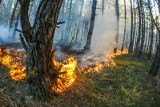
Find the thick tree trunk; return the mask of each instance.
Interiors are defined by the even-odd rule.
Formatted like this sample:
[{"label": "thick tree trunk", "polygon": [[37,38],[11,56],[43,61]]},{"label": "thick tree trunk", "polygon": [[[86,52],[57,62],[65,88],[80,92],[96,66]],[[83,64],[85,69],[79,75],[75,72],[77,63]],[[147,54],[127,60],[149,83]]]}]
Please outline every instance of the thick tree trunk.
[{"label": "thick tree trunk", "polygon": [[91,41],[93,33],[95,21],[96,12],[97,0],[93,0],[92,8],[91,17],[89,30],[87,38],[86,44],[84,48],[84,50],[90,50],[91,45]]},{"label": "thick tree trunk", "polygon": [[27,67],[26,69],[27,73],[27,80],[29,84],[30,90],[32,94],[40,98],[45,97],[50,97],[51,91],[51,87],[54,83],[54,81],[53,81],[56,76],[56,71],[52,62],[53,54],[52,46],[54,34],[60,9],[62,2],[62,0],[42,0],[38,9],[37,14],[34,25],[35,26],[31,27],[29,20],[28,12],[30,4],[30,0],[23,0],[21,3],[21,16],[20,18],[23,32],[23,36],[26,42],[27,43],[22,42],[24,46],[26,49],[27,57],[26,61]]}]

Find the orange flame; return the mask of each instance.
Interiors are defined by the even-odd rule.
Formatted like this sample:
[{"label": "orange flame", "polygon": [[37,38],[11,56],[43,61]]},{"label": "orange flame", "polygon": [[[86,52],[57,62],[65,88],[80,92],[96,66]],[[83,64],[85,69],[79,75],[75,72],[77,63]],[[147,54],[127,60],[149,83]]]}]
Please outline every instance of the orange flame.
[{"label": "orange flame", "polygon": [[123,50],[125,51],[118,50],[115,54],[113,51],[111,57],[120,56],[120,55],[124,55],[128,54],[128,50]]},{"label": "orange flame", "polygon": [[73,83],[76,78],[75,71],[77,64],[77,62],[74,57],[69,57],[69,58],[61,63],[62,62],[58,62],[53,59],[53,62],[56,67],[57,68],[61,67],[59,71],[59,76],[60,77],[56,78],[56,85],[55,83],[52,87],[52,91],[53,90],[58,93],[60,93],[64,91],[73,84]]},{"label": "orange flame", "polygon": [[112,67],[113,65],[113,67],[117,64],[115,63],[113,58],[116,56],[127,54],[128,54],[128,50],[121,51],[119,50],[118,49],[117,53],[115,53],[112,51],[111,50],[110,55],[106,54],[105,59],[107,59],[103,62],[97,62],[96,65],[92,66],[86,66],[80,69],[77,70],[81,73],[88,73],[92,72],[92,73],[96,72],[97,73],[101,72],[104,67]]},{"label": "orange flame", "polygon": [[23,53],[21,52],[12,51],[12,52],[9,50],[3,51],[2,47],[1,49],[0,47],[0,63],[4,65],[10,69],[10,70],[9,74],[12,79],[17,81],[20,80],[24,79],[26,76],[25,70],[25,66],[22,65]]},{"label": "orange flame", "polygon": [[127,55],[128,54],[128,50],[120,51],[122,50],[117,50],[117,52],[115,54],[112,50],[110,57],[110,61],[105,65],[109,67],[111,66],[109,65],[114,66],[117,64],[114,62],[114,57],[122,55]]},{"label": "orange flame", "polygon": [[[64,91],[73,83],[76,78],[75,71],[77,65],[77,61],[73,57],[69,57],[68,59],[62,62],[60,62],[53,60],[54,65],[55,69],[58,69],[60,66],[61,68],[59,71],[59,76],[60,77],[56,78],[56,83],[52,86],[52,90],[53,90],[58,93],[60,93]],[[20,80],[25,79],[26,77],[26,71],[25,73],[26,67],[22,65],[22,61],[24,54],[22,52],[10,51],[9,49],[4,51],[2,50],[4,49],[0,48],[0,63],[8,67],[10,70],[9,74],[12,79],[17,81]]]},{"label": "orange flame", "polygon": [[[69,58],[63,61],[64,62],[60,62],[56,61],[53,57],[52,61],[54,65],[55,69],[59,70],[58,71],[58,76],[55,81],[51,88],[52,90],[58,93],[62,93],[63,92],[72,85],[76,78],[76,76],[75,71],[77,66],[77,62],[74,57],[67,57]],[[12,79],[18,81],[26,78],[26,73],[25,71],[26,67],[22,65],[22,60],[24,55],[23,52],[19,52],[7,50],[3,51],[3,50],[0,46],[0,63],[8,67],[10,70],[9,74]],[[112,53],[110,55],[106,55],[106,61],[102,62],[98,62],[93,66],[87,66],[80,68],[77,69],[78,72],[83,73],[95,73],[93,72],[99,73],[105,67],[109,67],[114,66],[116,65],[114,61],[113,57],[120,55],[128,54],[128,52],[127,50],[121,51],[118,50],[117,53],[110,52]]]},{"label": "orange flame", "polygon": [[2,48],[0,46],[0,57],[2,54]]},{"label": "orange flame", "polygon": [[93,66],[85,66],[80,69],[78,69],[78,72],[83,73],[91,73],[96,72],[97,73],[101,71],[103,69],[104,65],[98,62]]}]

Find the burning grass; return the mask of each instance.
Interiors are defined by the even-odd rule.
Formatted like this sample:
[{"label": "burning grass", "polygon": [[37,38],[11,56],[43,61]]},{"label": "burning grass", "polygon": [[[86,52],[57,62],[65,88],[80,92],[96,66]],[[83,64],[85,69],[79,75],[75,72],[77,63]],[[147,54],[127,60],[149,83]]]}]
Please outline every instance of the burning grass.
[{"label": "burning grass", "polygon": [[98,73],[103,69],[104,65],[98,62],[96,64],[91,66],[87,66],[87,65],[81,68],[78,68],[78,73],[83,73],[81,74],[86,73],[95,73],[93,72]]},{"label": "burning grass", "polygon": [[65,60],[62,62],[55,61],[53,58],[53,64],[54,64],[56,68],[54,69],[60,68],[58,67],[62,68],[59,70],[59,74],[60,74],[58,78],[57,78],[55,83],[52,87],[52,90],[58,93],[62,93],[64,91],[69,87],[72,85],[76,78],[75,71],[77,64],[77,62],[74,57],[69,57],[69,58]]},{"label": "burning grass", "polygon": [[[112,59],[115,64],[114,66],[103,66],[105,65],[104,61],[103,63],[99,63],[96,65],[102,64],[103,68],[103,69],[95,73],[93,69],[88,73],[86,72],[87,70],[83,73],[78,74],[74,80],[74,84],[66,91],[58,96],[54,96],[54,99],[48,102],[44,102],[35,99],[27,93],[23,93],[27,91],[26,88],[26,84],[23,83],[18,85],[20,87],[16,88],[17,82],[13,83],[9,82],[11,81],[5,82],[5,79],[6,78],[2,79],[5,83],[2,87],[6,87],[3,92],[4,98],[2,97],[2,101],[3,99],[7,102],[8,107],[9,106],[16,105],[13,107],[20,106],[32,107],[55,106],[62,107],[66,106],[85,107],[101,107],[106,106],[104,107],[111,106],[111,107],[118,106],[144,106],[148,107],[149,106],[158,107],[160,98],[159,92],[160,86],[160,79],[158,76],[157,79],[156,85],[151,82],[146,78],[147,70],[150,66],[152,61],[140,59],[135,59],[134,57],[127,55],[119,55],[112,58]],[[76,60],[72,57],[69,61],[67,60],[60,62],[55,61],[56,65],[58,66],[63,65],[65,69],[70,68],[74,68],[73,66]],[[91,66],[87,68],[92,68],[96,67],[94,66]],[[20,99],[19,95],[24,96]],[[0,84],[0,89],[1,91],[1,82]],[[76,69],[75,68],[74,72],[78,70]],[[65,70],[60,71],[63,72],[67,70]],[[13,86],[10,89],[9,86]],[[62,84],[64,83],[61,80]],[[21,90],[18,88],[22,88]],[[62,79],[62,74],[61,77]],[[55,87],[54,90],[56,89]],[[13,97],[16,96],[18,97]]]},{"label": "burning grass", "polygon": [[[77,64],[77,62],[74,57],[68,57],[67,59],[62,62],[59,62],[53,59],[53,62],[55,66],[55,69],[59,69],[59,77],[56,78],[55,84],[53,84],[52,89],[54,91],[58,93],[62,93],[64,91],[69,87],[71,86],[75,79],[76,78],[75,71]],[[21,63],[25,62],[23,60],[23,58],[25,54],[23,52],[19,52],[12,50],[0,48],[0,63],[10,69],[9,75],[13,80],[17,81],[22,80],[26,78],[26,73],[25,71],[26,67]]]},{"label": "burning grass", "polygon": [[8,49],[4,50],[2,49],[4,48],[0,48],[0,63],[4,65],[10,69],[9,75],[12,79],[16,81],[24,79],[26,76],[25,70],[25,66],[23,65],[22,65],[24,53],[22,52],[13,51],[12,49],[12,51]]},{"label": "burning grass", "polygon": [[99,73],[104,69],[102,68],[108,67],[112,67],[116,66],[116,64],[113,58],[115,58],[117,56],[123,55],[127,55],[128,54],[128,50],[121,51],[119,50],[116,52],[118,53],[114,53],[112,50],[109,55],[107,53],[105,57],[104,55],[105,58],[105,61],[101,62],[102,61],[97,61],[95,65],[91,66],[87,66],[87,65],[81,68],[78,68],[78,72],[83,73]]},{"label": "burning grass", "polygon": [[111,57],[113,57],[117,56],[124,55],[128,54],[128,50],[122,50],[124,51],[118,50],[116,53],[112,52]]},{"label": "burning grass", "polygon": [[[77,62],[75,58],[71,56],[69,57],[68,55],[68,58],[62,62],[60,62],[56,61],[53,57],[53,62],[55,69],[59,70],[58,71],[59,76],[56,79],[51,89],[56,92],[58,93],[62,93],[63,92],[72,85],[76,78],[76,71],[79,73],[85,74],[86,73],[100,73],[104,67],[108,67],[115,66],[115,61],[114,63],[113,57],[117,56],[118,55],[128,54],[128,52],[126,50],[122,52],[120,51],[119,51],[116,53],[111,52],[109,56],[105,56],[106,58],[107,59],[103,62],[97,61],[96,65],[88,66],[87,65],[81,68],[78,67]],[[0,48],[0,63],[4,65],[10,69],[9,75],[12,79],[16,81],[25,79],[26,78],[26,74],[25,69],[27,68],[21,63],[25,62],[23,60],[25,54],[22,52],[18,52],[14,50],[10,51],[12,50]]]}]

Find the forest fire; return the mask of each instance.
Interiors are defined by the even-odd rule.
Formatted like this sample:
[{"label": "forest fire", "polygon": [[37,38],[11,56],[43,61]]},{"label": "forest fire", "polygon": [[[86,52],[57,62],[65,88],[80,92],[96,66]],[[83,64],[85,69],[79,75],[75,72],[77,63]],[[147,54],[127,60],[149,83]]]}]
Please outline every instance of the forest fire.
[{"label": "forest fire", "polygon": [[[53,57],[52,61],[54,65],[54,67],[57,71],[58,72],[58,76],[55,80],[53,85],[52,85],[51,89],[57,93],[61,93],[63,92],[72,85],[76,78],[75,70],[76,72],[76,70],[80,73],[99,73],[104,67],[108,67],[115,66],[115,63],[113,57],[117,56],[118,55],[128,54],[128,51],[126,50],[122,51],[117,51],[117,53],[110,52],[112,53],[108,55],[107,54],[104,62],[99,62],[97,61],[95,65],[90,66],[88,65],[84,66],[81,68],[77,67],[77,62],[75,58],[71,56],[68,56],[68,58],[62,62],[60,62],[56,61]],[[23,52],[12,51],[8,49],[6,49],[0,48],[0,63],[4,65],[10,69],[9,75],[12,79],[16,81],[21,80],[26,78],[26,73],[25,71],[26,67],[22,65],[24,54]]]},{"label": "forest fire", "polygon": [[[64,62],[59,62],[55,60],[53,60],[54,66],[55,64],[55,69],[59,69],[59,77],[57,77],[55,83],[52,88],[52,90],[58,93],[60,93],[62,92],[70,86],[74,81],[76,77],[75,73],[76,65],[77,67],[77,62],[74,57],[69,57],[69,58],[63,61]],[[17,81],[22,80],[26,78],[26,71],[25,73],[26,67],[22,65],[24,53],[22,52],[12,51],[8,49],[6,49],[0,48],[0,63],[10,69],[9,75],[13,80]]]},{"label": "forest fire", "polygon": [[58,72],[59,72],[59,77],[57,77],[55,83],[52,87],[52,90],[58,93],[62,93],[64,91],[69,87],[70,87],[76,78],[75,71],[77,64],[77,62],[74,57],[70,57],[62,62],[58,62],[53,59],[53,62],[56,68],[54,69],[56,69],[60,68]]},{"label": "forest fire", "polygon": [[116,56],[118,56],[128,54],[128,50],[121,51],[119,50],[115,53],[111,51],[109,55],[107,54],[105,57],[105,61],[103,62],[97,62],[95,65],[91,66],[85,66],[80,69],[78,69],[78,72],[83,73],[95,73],[93,72],[99,73],[101,71],[103,71],[101,70],[105,67],[109,67],[114,66],[117,64],[115,63],[113,58]]},{"label": "forest fire", "polygon": [[81,68],[78,69],[78,72],[81,73],[91,73],[96,72],[97,73],[101,71],[103,69],[104,65],[98,62],[94,65],[92,66],[85,66]]},{"label": "forest fire", "polygon": [[122,50],[124,51],[118,50],[115,54],[113,51],[111,57],[115,57],[116,56],[128,54],[128,50]]},{"label": "forest fire", "polygon": [[96,72],[97,72],[97,73],[101,71],[103,71],[101,70],[105,67],[109,67],[114,66],[116,65],[113,58],[116,56],[118,56],[128,54],[128,50],[120,51],[119,49],[115,54],[112,50],[109,55],[107,53],[105,57],[105,61],[103,62],[98,62],[93,66],[87,66],[83,67],[80,69],[78,69],[79,72],[84,73],[88,73],[93,72],[91,73]]},{"label": "forest fire", "polygon": [[128,50],[122,50],[124,51],[119,50],[118,49],[116,53],[112,51],[110,57],[111,61],[110,59],[109,63],[105,63],[107,64],[105,65],[109,67],[110,65],[115,66],[117,64],[115,63],[113,58],[117,56],[123,55],[127,55],[128,54]]},{"label": "forest fire", "polygon": [[20,80],[24,79],[26,76],[25,70],[25,66],[22,65],[22,61],[24,54],[21,52],[12,51],[8,49],[7,50],[3,50],[3,48],[0,48],[0,60],[1,64],[2,64],[10,69],[9,75],[12,79],[17,81]]}]

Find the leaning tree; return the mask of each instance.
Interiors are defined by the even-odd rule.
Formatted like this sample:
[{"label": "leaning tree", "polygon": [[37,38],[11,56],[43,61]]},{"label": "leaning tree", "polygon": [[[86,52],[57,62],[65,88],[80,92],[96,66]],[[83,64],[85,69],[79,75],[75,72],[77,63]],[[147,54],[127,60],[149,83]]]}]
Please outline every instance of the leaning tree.
[{"label": "leaning tree", "polygon": [[[157,50],[156,51],[155,57],[150,70],[149,73],[150,75],[155,76],[157,75],[160,66],[160,40],[159,40],[159,44],[158,43]],[[159,39],[160,39],[160,28],[159,25],[156,22],[153,17],[152,10],[150,5],[151,5],[151,0],[148,0],[148,8],[149,8],[149,13],[150,13],[150,16],[152,21],[152,20],[155,26],[156,26],[156,28],[158,30]],[[155,0],[157,3],[158,4],[158,8],[159,8],[159,14],[160,14],[160,0]]]},{"label": "leaning tree", "polygon": [[59,74],[56,71],[56,70],[52,61],[53,57],[53,49],[52,47],[54,34],[57,24],[58,17],[61,6],[63,0],[41,0],[37,11],[35,21],[32,27],[31,24],[29,20],[29,11],[30,5],[31,0],[18,0],[20,4],[20,18],[22,30],[21,35],[21,40],[22,44],[25,49],[27,54],[26,63],[26,67],[27,79],[29,86],[29,88],[32,94],[40,98],[44,97],[50,97],[53,92],[51,91],[51,87],[54,82],[54,78]]}]

